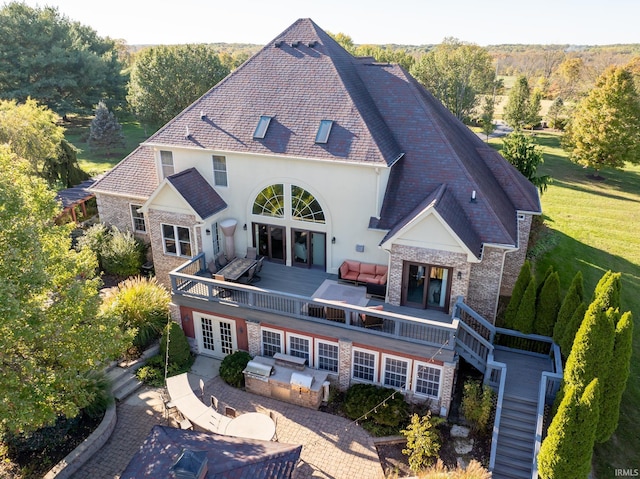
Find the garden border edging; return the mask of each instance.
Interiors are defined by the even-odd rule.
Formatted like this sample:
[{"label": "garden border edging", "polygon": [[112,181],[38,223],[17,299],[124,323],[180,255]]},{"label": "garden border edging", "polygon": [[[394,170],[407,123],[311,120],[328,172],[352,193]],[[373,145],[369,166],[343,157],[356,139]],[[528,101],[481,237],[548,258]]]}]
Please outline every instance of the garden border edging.
[{"label": "garden border edging", "polygon": [[103,419],[100,424],[92,434],[88,437],[75,449],[53,467],[42,479],[68,479],[98,451],[107,441],[110,437],[115,427],[117,421],[116,404],[115,399],[105,412]]}]

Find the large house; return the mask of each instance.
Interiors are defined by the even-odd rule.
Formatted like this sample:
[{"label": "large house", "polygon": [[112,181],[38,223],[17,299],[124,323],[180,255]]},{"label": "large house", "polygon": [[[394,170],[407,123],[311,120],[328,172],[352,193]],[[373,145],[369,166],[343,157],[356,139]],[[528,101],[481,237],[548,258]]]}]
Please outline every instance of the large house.
[{"label": "large house", "polygon": [[[509,294],[525,257],[532,218],[542,212],[536,188],[492,148],[485,144],[400,66],[352,56],[310,19],[300,19],[152,136],[93,186],[102,222],[133,231],[150,244],[157,278],[173,290],[172,313],[200,353],[221,356],[241,348],[255,355],[271,356],[278,352],[305,358],[309,367],[327,371],[331,381],[344,389],[355,380],[401,388],[412,400],[429,400],[434,409],[446,413],[450,402],[461,338],[455,306],[462,303],[493,323],[500,294]],[[342,264],[377,275],[376,295],[367,305],[324,301],[313,294],[319,284],[340,274]],[[214,278],[207,269],[216,257],[224,263],[223,255],[243,257],[253,247],[264,260],[261,282],[245,285]],[[378,305],[376,328],[365,327],[372,303]],[[325,313],[335,308],[343,311],[339,321]]]}]

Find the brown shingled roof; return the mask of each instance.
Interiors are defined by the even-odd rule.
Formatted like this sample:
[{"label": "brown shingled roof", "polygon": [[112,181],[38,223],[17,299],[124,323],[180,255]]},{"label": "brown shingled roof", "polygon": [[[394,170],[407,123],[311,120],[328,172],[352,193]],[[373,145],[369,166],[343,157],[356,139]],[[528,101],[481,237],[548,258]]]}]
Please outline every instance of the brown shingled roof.
[{"label": "brown shingled roof", "polygon": [[167,181],[172,184],[175,188],[196,213],[203,220],[226,208],[227,204],[194,167],[183,171],[167,177]]},{"label": "brown shingled roof", "polygon": [[129,155],[92,186],[90,190],[96,192],[105,192],[143,198],[148,198],[152,194],[159,184],[158,176],[154,158],[153,150],[145,146],[140,146]]}]

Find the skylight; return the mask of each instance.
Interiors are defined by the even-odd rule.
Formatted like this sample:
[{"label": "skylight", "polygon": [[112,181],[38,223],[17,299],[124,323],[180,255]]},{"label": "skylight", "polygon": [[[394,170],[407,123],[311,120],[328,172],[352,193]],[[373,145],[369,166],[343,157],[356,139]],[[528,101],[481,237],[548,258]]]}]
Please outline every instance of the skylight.
[{"label": "skylight", "polygon": [[263,139],[265,136],[272,117],[263,115],[259,120],[253,135],[254,139]]},{"label": "skylight", "polygon": [[316,143],[327,143],[332,126],[333,122],[332,120],[321,120],[315,140]]}]

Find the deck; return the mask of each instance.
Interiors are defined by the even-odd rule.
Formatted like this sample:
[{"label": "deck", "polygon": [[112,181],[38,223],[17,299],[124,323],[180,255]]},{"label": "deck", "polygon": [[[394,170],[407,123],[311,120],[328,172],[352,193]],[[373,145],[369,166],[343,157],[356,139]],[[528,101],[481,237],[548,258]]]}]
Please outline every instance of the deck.
[{"label": "deck", "polygon": [[505,394],[537,401],[538,397],[541,377],[544,371],[554,371],[553,362],[549,356],[534,355],[514,350],[508,351],[496,348],[493,353],[495,361],[507,364],[507,379],[505,383]]}]

